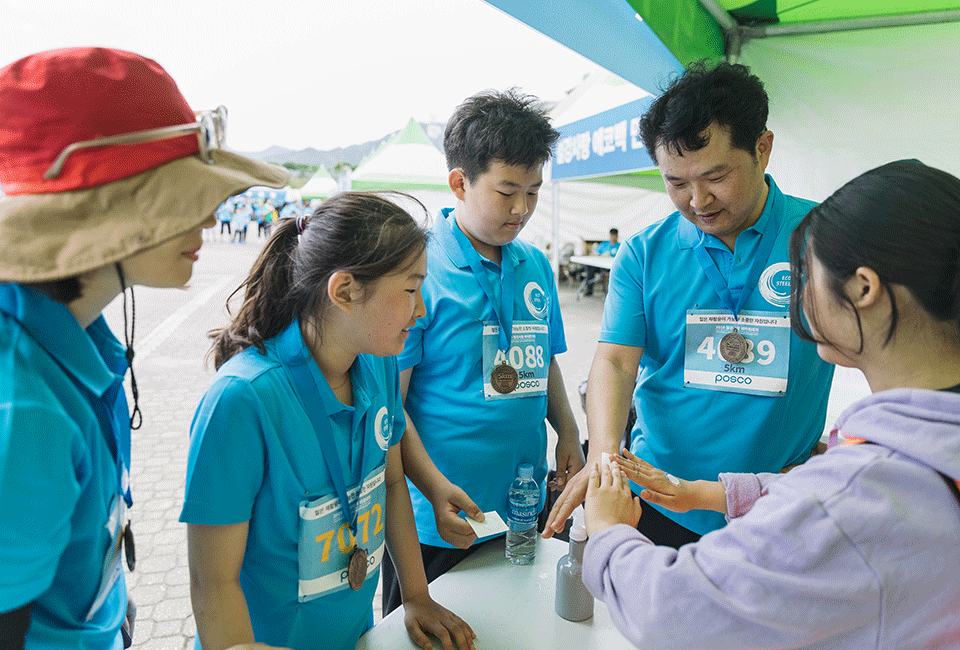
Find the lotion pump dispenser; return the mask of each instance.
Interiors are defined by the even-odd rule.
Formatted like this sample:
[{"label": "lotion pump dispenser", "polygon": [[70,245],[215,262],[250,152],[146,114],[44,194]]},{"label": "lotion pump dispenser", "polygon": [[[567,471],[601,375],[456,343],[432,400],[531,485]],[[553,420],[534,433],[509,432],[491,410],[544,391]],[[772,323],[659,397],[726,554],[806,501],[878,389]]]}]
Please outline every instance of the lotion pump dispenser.
[{"label": "lotion pump dispenser", "polygon": [[555,611],[563,618],[571,621],[582,621],[592,617],[594,610],[594,599],[583,583],[582,576],[582,560],[587,538],[583,507],[579,506],[573,511],[573,522],[569,537],[569,553],[559,559],[557,566]]}]

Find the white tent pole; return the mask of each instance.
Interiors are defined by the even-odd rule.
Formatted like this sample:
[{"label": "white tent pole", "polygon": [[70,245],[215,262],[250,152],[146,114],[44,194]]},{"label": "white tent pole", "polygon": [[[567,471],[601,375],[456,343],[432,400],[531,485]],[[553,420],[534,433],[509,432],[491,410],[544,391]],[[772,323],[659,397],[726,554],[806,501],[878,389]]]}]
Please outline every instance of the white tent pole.
[{"label": "white tent pole", "polygon": [[556,281],[559,283],[559,251],[560,247],[559,236],[559,180],[553,180],[551,184],[552,186],[552,233],[551,262]]}]

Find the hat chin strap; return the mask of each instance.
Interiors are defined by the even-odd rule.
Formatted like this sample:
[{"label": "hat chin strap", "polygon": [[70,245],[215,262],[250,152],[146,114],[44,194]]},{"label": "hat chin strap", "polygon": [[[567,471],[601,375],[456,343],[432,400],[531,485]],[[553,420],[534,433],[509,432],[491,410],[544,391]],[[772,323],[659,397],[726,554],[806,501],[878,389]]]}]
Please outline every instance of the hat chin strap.
[{"label": "hat chin strap", "polygon": [[142,426],[142,413],[138,404],[139,393],[132,362],[134,357],[133,342],[135,330],[135,299],[133,286],[130,287],[131,307],[131,313],[130,324],[128,333],[126,286],[123,270],[120,262],[116,262],[115,266],[119,280],[123,297],[124,335],[126,350],[125,354],[129,367],[131,382],[131,391],[134,402],[133,409],[131,413],[130,428],[135,431]]}]

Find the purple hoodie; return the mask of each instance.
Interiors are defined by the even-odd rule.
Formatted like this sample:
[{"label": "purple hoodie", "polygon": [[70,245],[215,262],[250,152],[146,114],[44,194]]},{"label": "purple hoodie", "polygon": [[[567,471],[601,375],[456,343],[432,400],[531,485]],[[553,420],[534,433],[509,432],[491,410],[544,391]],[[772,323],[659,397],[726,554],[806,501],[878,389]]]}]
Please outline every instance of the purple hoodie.
[{"label": "purple hoodie", "polygon": [[717,650],[736,648],[960,649],[960,502],[939,472],[960,480],[960,393],[898,389],[875,394],[851,406],[836,423],[841,436],[862,438],[874,444],[838,446],[784,475],[724,475],[732,522],[679,550],[655,546],[634,529],[621,524],[591,537],[585,549],[583,579],[590,591],[605,602],[618,629],[639,648],[689,648]]}]

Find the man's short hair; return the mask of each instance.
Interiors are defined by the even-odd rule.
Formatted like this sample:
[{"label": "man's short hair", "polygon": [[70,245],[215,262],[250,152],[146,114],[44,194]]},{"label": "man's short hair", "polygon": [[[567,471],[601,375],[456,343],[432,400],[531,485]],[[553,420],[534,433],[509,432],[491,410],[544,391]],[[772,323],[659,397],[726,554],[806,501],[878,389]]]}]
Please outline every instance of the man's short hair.
[{"label": "man's short hair", "polygon": [[609,230],[609,234],[614,235],[618,235],[618,229],[616,228],[612,228]]},{"label": "man's short hair", "polygon": [[502,92],[489,90],[474,94],[457,107],[446,125],[444,136],[444,148],[448,169],[460,168],[471,183],[488,170],[492,161],[529,168],[546,163],[560,134],[550,124],[546,111],[536,97],[524,94],[514,87]]},{"label": "man's short hair", "polygon": [[745,65],[724,63],[711,66],[702,60],[689,66],[653,103],[641,119],[640,130],[642,139],[652,160],[656,163],[656,148],[661,146],[680,155],[685,151],[697,151],[709,143],[701,134],[714,122],[729,132],[732,146],[755,155],[757,141],[766,128],[768,113],[768,96],[759,78],[751,73]]}]

